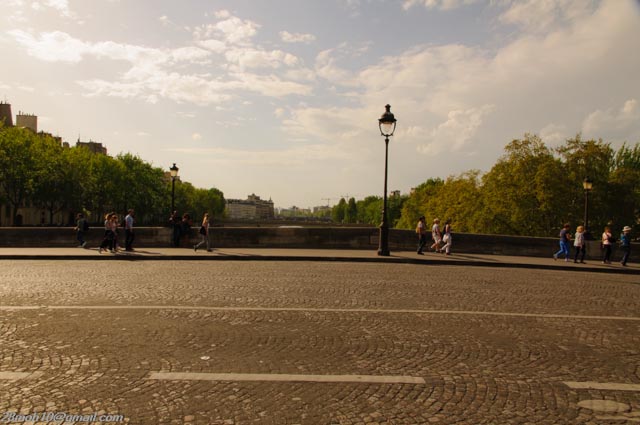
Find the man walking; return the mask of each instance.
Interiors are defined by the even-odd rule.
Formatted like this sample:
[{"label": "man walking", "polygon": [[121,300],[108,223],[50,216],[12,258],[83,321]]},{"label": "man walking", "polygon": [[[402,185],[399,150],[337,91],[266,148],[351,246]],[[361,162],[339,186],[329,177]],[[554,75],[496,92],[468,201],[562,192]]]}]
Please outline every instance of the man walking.
[{"label": "man walking", "polygon": [[84,233],[89,229],[88,223],[86,219],[82,213],[78,213],[76,219],[76,225],[75,229],[76,233],[76,236],[81,248],[85,248],[86,242],[84,239]]},{"label": "man walking", "polygon": [[416,228],[416,232],[418,236],[419,240],[418,241],[418,245],[417,254],[424,255],[423,250],[427,242],[427,233],[425,221],[425,216],[420,216]]},{"label": "man walking", "polygon": [[129,209],[128,214],[125,218],[125,251],[134,251],[132,245],[135,237],[134,232],[134,221],[135,213],[133,209]]},{"label": "man walking", "polygon": [[178,212],[174,210],[170,217],[169,221],[173,231],[172,234],[172,247],[180,247],[181,229],[182,225],[181,218],[178,213]]},{"label": "man walking", "polygon": [[623,231],[620,238],[621,246],[623,252],[623,256],[621,260],[621,265],[626,266],[630,255],[631,245],[631,236],[630,238],[631,226],[624,226]]}]

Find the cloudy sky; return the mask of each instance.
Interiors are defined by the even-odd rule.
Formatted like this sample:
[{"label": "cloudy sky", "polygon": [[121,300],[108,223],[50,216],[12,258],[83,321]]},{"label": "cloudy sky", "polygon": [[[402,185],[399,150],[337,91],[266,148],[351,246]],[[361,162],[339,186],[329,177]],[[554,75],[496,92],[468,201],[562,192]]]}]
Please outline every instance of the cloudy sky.
[{"label": "cloudy sky", "polygon": [[18,110],[39,115],[39,127],[72,143],[79,137],[105,143],[110,153],[131,152],[167,170],[175,161],[183,178],[199,187],[218,187],[229,198],[243,198],[252,193],[274,201],[277,207],[310,207],[335,202],[342,196],[383,195],[384,141],[376,122],[388,102],[399,123],[389,146],[389,189],[405,192],[431,177],[445,177],[473,169],[488,171],[502,153],[505,144],[527,132],[539,134],[552,147],[580,132],[587,138],[601,138],[618,146],[624,142],[640,143],[640,0],[195,0],[0,0],[0,52],[0,99],[10,102],[15,114]]}]

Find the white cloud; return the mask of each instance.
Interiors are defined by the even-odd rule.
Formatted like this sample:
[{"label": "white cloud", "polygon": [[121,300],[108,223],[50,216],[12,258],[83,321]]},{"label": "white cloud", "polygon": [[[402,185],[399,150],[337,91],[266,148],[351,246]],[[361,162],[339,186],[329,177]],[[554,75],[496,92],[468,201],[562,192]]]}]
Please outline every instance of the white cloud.
[{"label": "white cloud", "polygon": [[342,150],[330,146],[324,145],[310,145],[296,146],[281,150],[250,150],[219,148],[175,148],[167,149],[167,151],[176,152],[201,156],[205,155],[210,158],[209,163],[218,163],[227,165],[231,164],[239,166],[258,166],[262,167],[271,166],[291,167],[296,166],[303,166],[309,162],[326,161],[345,160],[349,159],[349,154]]},{"label": "white cloud", "polygon": [[138,131],[136,134],[137,136],[142,137],[147,137],[151,136],[151,134],[143,131]]},{"label": "white cloud", "polygon": [[283,65],[288,66],[294,66],[299,63],[299,59],[295,56],[285,52],[278,50],[267,51],[253,48],[232,48],[226,51],[225,56],[228,62],[239,67],[239,71],[252,68],[278,68]]},{"label": "white cloud", "polygon": [[640,137],[640,108],[636,99],[630,99],[625,102],[623,106],[617,110],[610,109],[602,110],[597,110],[589,114],[582,124],[582,132],[588,137],[598,138],[606,136],[618,138]]},{"label": "white cloud", "polygon": [[197,133],[193,133],[191,137],[193,139],[191,140],[197,141],[202,139],[202,138],[201,134]]},{"label": "white cloud", "polygon": [[289,43],[309,43],[315,41],[316,37],[312,34],[294,33],[290,33],[286,31],[281,31],[279,34],[282,41]]},{"label": "white cloud", "polygon": [[32,34],[22,30],[11,30],[6,33],[11,36],[20,44],[26,48],[28,54],[42,60],[52,62],[81,62],[83,54],[87,52],[89,48],[89,44],[73,38],[66,33],[57,31],[46,33],[42,33],[39,40],[35,38]]},{"label": "white cloud", "polygon": [[315,69],[316,75],[333,83],[336,83],[342,85],[354,85],[354,77],[353,73],[341,67],[337,64],[338,60],[335,56],[336,49],[328,49],[323,51],[322,51],[316,56]]},{"label": "white cloud", "polygon": [[[238,90],[253,92],[272,97],[283,97],[291,94],[308,95],[312,88],[297,81],[290,81],[277,75],[259,75],[245,72],[249,69],[264,68],[296,67],[300,61],[293,55],[279,50],[267,51],[258,48],[237,46],[225,47],[226,71],[224,78],[214,78],[207,75],[185,74],[172,69],[172,65],[203,65],[212,63],[214,53],[202,47],[190,46],[168,49],[161,49],[117,43],[111,41],[92,43],[81,41],[63,32],[42,33],[37,37],[25,31],[15,30],[7,32],[32,56],[44,61],[78,63],[86,56],[125,61],[131,63],[131,68],[123,74],[119,81],[110,81],[102,79],[90,79],[78,81],[87,91],[86,96],[105,96],[127,98],[140,98],[155,104],[161,97],[180,102],[187,102],[203,105],[224,103],[234,98],[232,92]],[[198,45],[212,47],[211,39]]]},{"label": "white cloud", "polygon": [[484,105],[477,108],[472,108],[465,110],[455,110],[448,113],[446,121],[438,125],[430,134],[426,143],[418,146],[418,151],[427,155],[434,156],[446,151],[453,152],[458,152],[463,148],[469,148],[468,144],[476,134],[477,130],[482,124],[485,117],[494,109],[494,105]]},{"label": "white cloud", "polygon": [[530,32],[543,33],[561,25],[570,24],[575,22],[580,19],[585,18],[592,14],[594,9],[594,3],[588,0],[519,0],[513,2],[507,10],[501,14],[499,18],[501,22],[516,25]]},{"label": "white cloud", "polygon": [[216,53],[223,53],[226,49],[227,48],[224,42],[214,39],[208,39],[204,40],[200,40],[196,43],[203,48],[204,48]]},{"label": "white cloud", "polygon": [[551,123],[542,128],[539,132],[541,139],[546,143],[550,145],[559,145],[571,135],[569,130],[563,125],[555,124]]},{"label": "white cloud", "polygon": [[403,9],[407,10],[416,5],[421,5],[429,9],[450,10],[458,8],[465,5],[469,5],[477,2],[480,0],[405,0],[402,5]]},{"label": "white cloud", "polygon": [[71,17],[72,13],[69,7],[68,0],[45,0],[44,2],[45,6],[52,8],[58,11],[62,16],[67,17]]},{"label": "white cloud", "polygon": [[[316,57],[317,74],[335,84],[346,81],[352,83],[358,96],[350,96],[357,103],[331,116],[349,116],[349,120],[339,122],[336,134],[326,131],[327,111],[321,108],[300,107],[291,109],[290,118],[283,122],[283,128],[296,138],[311,140],[329,140],[337,134],[352,134],[348,131],[365,131],[360,123],[381,114],[370,107],[390,102],[399,121],[396,136],[399,143],[414,145],[421,152],[427,154],[449,151],[474,150],[472,144],[483,143],[479,153],[489,162],[499,155],[506,142],[527,132],[542,128],[549,139],[560,140],[563,132],[569,136],[578,132],[582,126],[584,132],[600,129],[600,136],[604,138],[611,136],[630,138],[637,134],[637,107],[633,100],[640,99],[640,55],[635,55],[640,37],[639,13],[633,2],[604,0],[598,9],[586,15],[584,9],[571,15],[562,9],[562,23],[546,34],[522,33],[503,46],[490,50],[456,44],[416,46],[396,56],[384,58],[377,64],[353,73],[338,66],[334,49],[323,51]],[[597,110],[586,119],[585,105],[599,105],[612,99],[629,100],[619,111]]]},{"label": "white cloud", "polygon": [[222,37],[222,40],[229,44],[244,45],[250,45],[252,36],[255,36],[260,25],[250,20],[244,20],[232,15],[227,11],[219,11],[214,15],[218,18],[222,20],[214,24],[210,24],[197,27],[194,31],[194,37],[197,39],[208,39],[217,36]]},{"label": "white cloud", "polygon": [[163,15],[158,18],[158,21],[164,26],[170,27],[175,26],[175,25],[169,17],[165,15]]}]

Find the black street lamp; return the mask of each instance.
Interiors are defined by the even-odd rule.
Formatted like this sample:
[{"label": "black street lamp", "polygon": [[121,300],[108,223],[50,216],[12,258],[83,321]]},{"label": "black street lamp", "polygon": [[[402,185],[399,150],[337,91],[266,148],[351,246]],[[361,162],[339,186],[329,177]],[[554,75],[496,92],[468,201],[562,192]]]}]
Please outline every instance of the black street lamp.
[{"label": "black street lamp", "polygon": [[589,240],[591,237],[588,224],[588,202],[589,194],[593,188],[593,182],[588,178],[590,177],[585,177],[583,183],[583,187],[585,195],[584,218],[584,223],[585,239]]},{"label": "black street lamp", "polygon": [[178,175],[179,170],[175,163],[173,163],[173,165],[170,169],[169,168],[172,181],[172,185],[171,206],[171,213],[172,215],[175,210],[175,181]]},{"label": "black street lamp", "polygon": [[389,228],[387,216],[387,185],[388,163],[388,151],[389,137],[393,135],[396,127],[396,120],[393,113],[390,112],[391,105],[387,104],[385,113],[379,118],[379,126],[381,135],[385,137],[385,162],[384,185],[384,191],[382,217],[382,223],[380,226],[380,231],[378,255],[381,256],[389,256],[390,254],[388,243]]}]

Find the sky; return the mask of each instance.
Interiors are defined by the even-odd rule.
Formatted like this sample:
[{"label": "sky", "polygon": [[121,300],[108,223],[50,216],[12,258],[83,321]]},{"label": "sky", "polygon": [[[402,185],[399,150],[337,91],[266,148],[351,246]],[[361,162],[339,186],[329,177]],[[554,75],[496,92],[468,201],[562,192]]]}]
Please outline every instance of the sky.
[{"label": "sky", "polygon": [[474,169],[487,172],[504,152],[505,145],[527,133],[537,134],[552,148],[581,132],[583,138],[602,139],[615,147],[640,141],[640,0],[180,0],[0,0],[0,99],[11,103],[14,114],[19,111],[39,115],[39,128],[74,144],[78,137],[103,143],[112,155],[128,151],[165,170],[177,163],[181,178],[201,188],[218,187],[227,198],[244,199],[252,192],[264,199],[272,199],[276,207],[334,205],[343,196],[359,198],[383,193],[385,148],[377,121],[389,103],[398,125],[389,143],[388,189],[406,192],[430,178],[447,178]]}]

